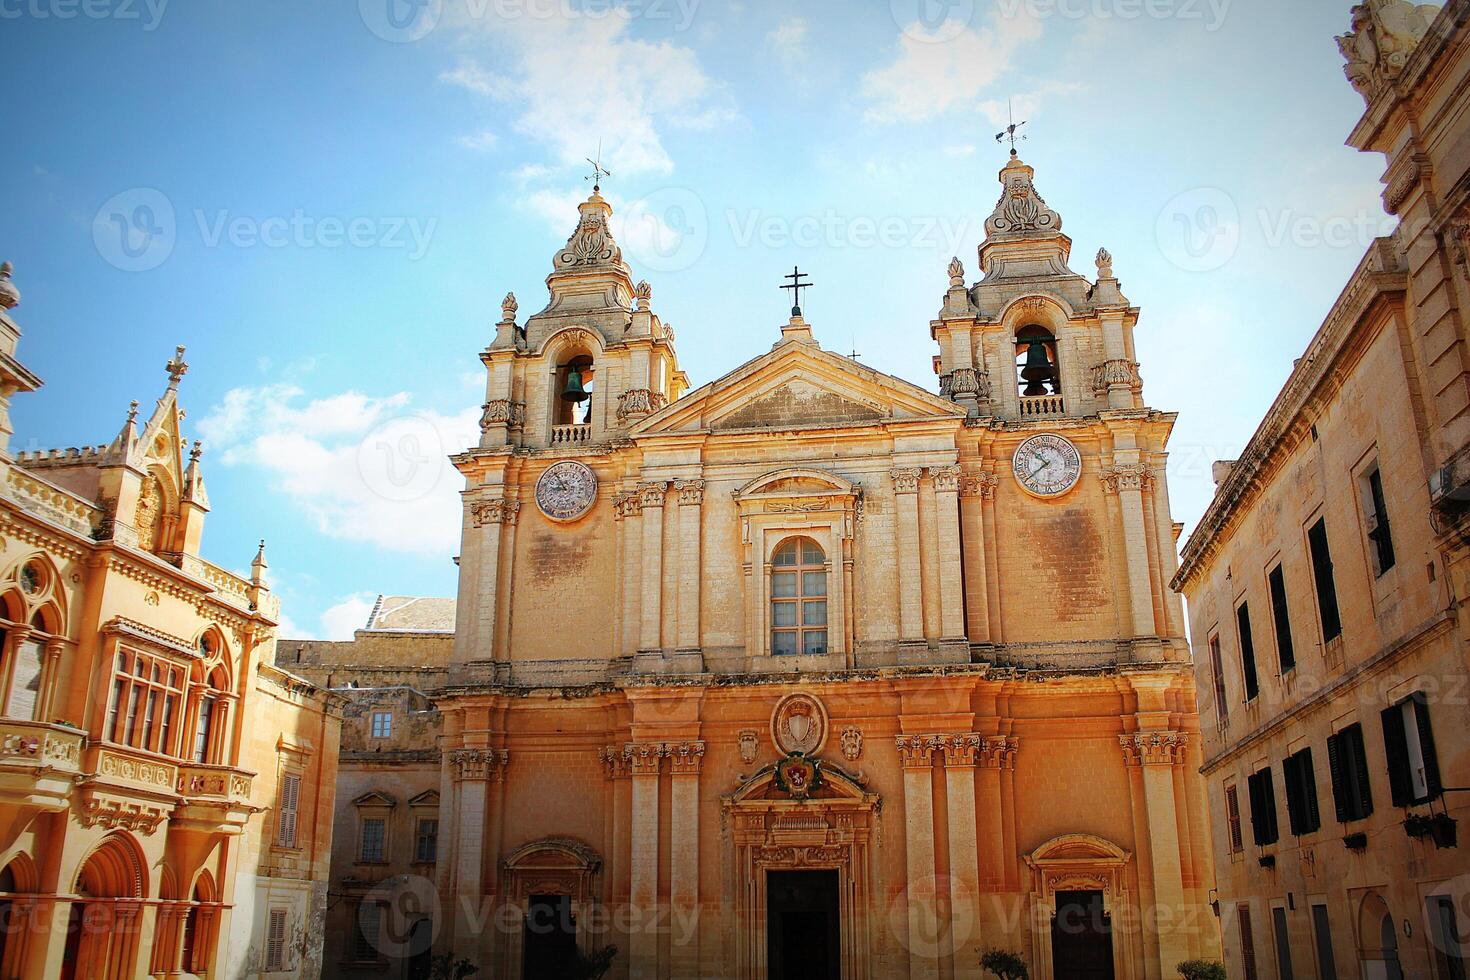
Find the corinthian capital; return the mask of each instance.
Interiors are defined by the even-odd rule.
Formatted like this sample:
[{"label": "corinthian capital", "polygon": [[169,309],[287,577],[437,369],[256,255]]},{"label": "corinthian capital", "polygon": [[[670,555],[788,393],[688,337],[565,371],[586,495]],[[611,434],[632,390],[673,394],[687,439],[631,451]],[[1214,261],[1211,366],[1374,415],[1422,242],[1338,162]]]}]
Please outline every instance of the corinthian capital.
[{"label": "corinthian capital", "polygon": [[908,493],[916,493],[922,473],[922,468],[916,467],[894,468],[890,474],[894,482],[896,492],[901,494]]},{"label": "corinthian capital", "polygon": [[1133,766],[1171,765],[1183,762],[1188,744],[1188,733],[1174,731],[1154,731],[1126,734],[1118,737],[1126,763]]},{"label": "corinthian capital", "polygon": [[934,752],[942,746],[941,738],[936,735],[899,735],[894,738],[899,753],[901,766],[906,769],[926,769],[932,766]]}]

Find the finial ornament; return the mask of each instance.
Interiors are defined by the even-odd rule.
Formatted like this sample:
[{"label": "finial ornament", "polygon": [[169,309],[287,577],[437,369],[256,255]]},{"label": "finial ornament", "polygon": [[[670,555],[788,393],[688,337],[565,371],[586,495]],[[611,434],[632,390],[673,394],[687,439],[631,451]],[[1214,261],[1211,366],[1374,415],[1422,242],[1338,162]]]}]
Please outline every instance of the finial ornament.
[{"label": "finial ornament", "polygon": [[793,304],[791,312],[792,317],[800,317],[802,313],[800,303],[802,289],[811,287],[813,283],[800,281],[807,275],[800,272],[799,267],[793,266],[793,273],[782,278],[793,280],[792,282],[778,287],[782,289],[792,290],[793,296]]},{"label": "finial ornament", "polygon": [[184,360],[185,348],[182,344],[176,347],[176,356],[165,365],[170,380],[169,389],[176,389],[184,375],[188,372],[189,366]]},{"label": "finial ornament", "polygon": [[951,259],[948,268],[948,274],[951,287],[961,287],[964,283],[964,269],[963,262],[956,256]]},{"label": "finial ornament", "polygon": [[1107,248],[1100,248],[1096,257],[1096,262],[1098,273],[1100,279],[1109,279],[1114,278],[1113,273],[1113,259]]},{"label": "finial ornament", "polygon": [[518,302],[513,292],[508,292],[502,302],[502,318],[503,322],[514,322],[518,309]]},{"label": "finial ornament", "polygon": [[1006,129],[996,135],[997,143],[1009,141],[1011,146],[1010,156],[1014,158],[1018,155],[1015,148],[1016,142],[1028,139],[1027,135],[1019,135],[1019,130],[1028,123],[1025,119],[1018,123],[1014,119],[1013,102],[1008,99],[1008,112],[1009,124]]},{"label": "finial ornament", "polygon": [[0,309],[9,310],[18,305],[20,300],[20,293],[17,287],[12,283],[13,264],[7,260],[0,264]]},{"label": "finial ornament", "polygon": [[191,463],[199,463],[203,452],[201,440],[194,440],[189,456]]},{"label": "finial ornament", "polygon": [[135,423],[139,413],[140,402],[136,400],[130,401],[130,406],[127,417],[127,423]]}]

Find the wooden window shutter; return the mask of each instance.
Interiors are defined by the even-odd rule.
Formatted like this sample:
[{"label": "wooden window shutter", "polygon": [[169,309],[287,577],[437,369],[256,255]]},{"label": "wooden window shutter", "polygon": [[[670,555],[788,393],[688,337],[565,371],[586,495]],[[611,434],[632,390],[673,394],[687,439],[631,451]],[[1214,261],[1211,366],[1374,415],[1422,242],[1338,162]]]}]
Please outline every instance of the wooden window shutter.
[{"label": "wooden window shutter", "polygon": [[1416,692],[1411,698],[1420,745],[1420,751],[1424,765],[1425,779],[1429,800],[1440,796],[1443,790],[1437,759],[1437,754],[1430,722],[1427,698],[1423,692]]},{"label": "wooden window shutter", "polygon": [[1404,807],[1412,805],[1413,799],[1406,735],[1403,720],[1403,706],[1396,706],[1383,710],[1381,715],[1393,806]]}]

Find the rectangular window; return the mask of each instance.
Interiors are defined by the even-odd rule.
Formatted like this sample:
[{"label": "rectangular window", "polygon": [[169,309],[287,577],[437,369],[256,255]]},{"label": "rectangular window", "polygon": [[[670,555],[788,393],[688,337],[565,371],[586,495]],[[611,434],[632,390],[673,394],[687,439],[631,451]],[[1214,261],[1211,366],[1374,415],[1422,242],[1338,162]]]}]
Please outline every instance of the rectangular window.
[{"label": "rectangular window", "polygon": [[435,862],[437,858],[438,819],[423,818],[418,821],[416,833],[415,856],[415,861],[426,863]]},{"label": "rectangular window", "polygon": [[360,842],[359,861],[363,863],[383,863],[385,859],[385,820],[381,818],[366,818],[362,821]]},{"label": "rectangular window", "polygon": [[391,737],[392,723],[392,714],[388,712],[373,712],[371,719],[371,737],[379,739]]},{"label": "rectangular window", "polygon": [[1245,701],[1250,702],[1260,694],[1248,603],[1243,602],[1236,610],[1245,694]]},{"label": "rectangular window", "polygon": [[215,702],[213,697],[202,697],[199,702],[198,719],[193,750],[193,760],[198,763],[203,763],[207,761]]},{"label": "rectangular window", "polygon": [[1254,843],[1258,846],[1274,844],[1279,838],[1278,822],[1272,770],[1268,767],[1251,775],[1248,780],[1248,787]]},{"label": "rectangular window", "polygon": [[1385,502],[1380,468],[1376,465],[1363,477],[1364,493],[1365,521],[1372,554],[1375,574],[1381,576],[1395,566],[1395,557],[1389,520]]},{"label": "rectangular window", "polygon": [[1342,628],[1337,599],[1333,569],[1324,518],[1319,520],[1309,529],[1308,538],[1324,643],[1331,642],[1341,634]]},{"label": "rectangular window", "polygon": [[11,718],[26,720],[34,720],[39,699],[44,655],[43,645],[38,640],[28,639],[15,644],[15,663],[5,715]]},{"label": "rectangular window", "polygon": [[1279,905],[1271,910],[1271,931],[1274,935],[1276,942],[1276,975],[1279,980],[1292,980],[1294,975],[1291,969],[1291,936],[1286,933],[1286,909]]},{"label": "rectangular window", "polygon": [[1240,853],[1243,849],[1243,837],[1237,787],[1232,785],[1225,787],[1225,798],[1228,836],[1231,853]]},{"label": "rectangular window", "polygon": [[359,961],[377,961],[379,953],[379,940],[381,924],[381,906],[375,903],[362,903],[353,917],[355,926],[354,945],[354,958]]},{"label": "rectangular window", "polygon": [[1214,696],[1218,722],[1222,727],[1228,722],[1228,704],[1219,636],[1217,634],[1211,636],[1208,641],[1213,677]]},{"label": "rectangular window", "polygon": [[1442,789],[1435,746],[1426,698],[1422,691],[1417,693],[1381,713],[1393,805],[1402,807],[1423,803],[1440,796]]},{"label": "rectangular window", "polygon": [[282,972],[286,969],[285,960],[285,951],[288,920],[288,910],[279,908],[272,908],[269,913],[265,972]]},{"label": "rectangular window", "polygon": [[1249,907],[1245,905],[1239,905],[1237,911],[1240,936],[1240,943],[1244,980],[1258,980],[1258,972],[1254,942],[1253,931]]},{"label": "rectangular window", "polygon": [[1311,748],[1304,748],[1285,759],[1283,763],[1284,784],[1286,788],[1290,833],[1298,836],[1316,831],[1320,826],[1320,818]]},{"label": "rectangular window", "polygon": [[282,776],[277,811],[277,846],[292,848],[297,847],[297,830],[301,777],[296,774],[286,774]]},{"label": "rectangular window", "polygon": [[175,756],[181,751],[175,743],[174,722],[184,695],[184,669],[161,658],[120,647],[118,652],[104,736],[114,743],[146,751]]},{"label": "rectangular window", "polygon": [[1315,947],[1317,955],[1319,980],[1337,980],[1329,914],[1326,904],[1312,904],[1312,917]]},{"label": "rectangular window", "polygon": [[1438,895],[1427,898],[1427,909],[1432,941],[1431,945],[1439,980],[1466,980],[1467,975],[1462,944],[1453,900],[1450,896]]},{"label": "rectangular window", "polygon": [[1284,675],[1292,670],[1296,665],[1285,585],[1283,566],[1279,564],[1268,574],[1269,588],[1280,673]]},{"label": "rectangular window", "polygon": [[1331,736],[1328,741],[1329,762],[1337,820],[1347,822],[1365,818],[1374,811],[1363,735],[1361,725],[1354,724]]}]

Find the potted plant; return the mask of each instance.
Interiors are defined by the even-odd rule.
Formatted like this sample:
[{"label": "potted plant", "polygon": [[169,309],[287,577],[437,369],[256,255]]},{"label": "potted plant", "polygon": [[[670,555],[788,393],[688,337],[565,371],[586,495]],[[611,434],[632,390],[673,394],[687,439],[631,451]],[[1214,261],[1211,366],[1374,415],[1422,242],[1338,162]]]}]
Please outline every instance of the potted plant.
[{"label": "potted plant", "polygon": [[1180,962],[1176,968],[1180,976],[1187,980],[1227,980],[1227,975],[1224,967],[1220,962],[1198,959]]},{"label": "potted plant", "polygon": [[1029,974],[1024,962],[1018,954],[998,949],[992,949],[981,956],[981,967],[1002,980],[1029,980]]},{"label": "potted plant", "polygon": [[1430,819],[1430,835],[1438,849],[1457,847],[1457,822],[1446,813],[1434,814]]},{"label": "potted plant", "polygon": [[610,945],[590,953],[577,952],[577,960],[571,976],[578,980],[600,980],[608,971],[618,951],[616,946]]},{"label": "potted plant", "polygon": [[457,962],[449,952],[433,957],[430,961],[429,975],[430,980],[462,980],[478,972],[478,967],[466,959],[459,959]]},{"label": "potted plant", "polygon": [[1402,822],[1406,833],[1410,838],[1421,839],[1430,835],[1432,831],[1432,817],[1420,814],[1411,814]]},{"label": "potted plant", "polygon": [[1367,834],[1364,832],[1355,832],[1344,836],[1343,839],[1344,846],[1350,850],[1361,851],[1366,849],[1368,842]]}]

